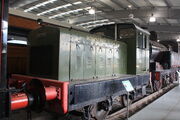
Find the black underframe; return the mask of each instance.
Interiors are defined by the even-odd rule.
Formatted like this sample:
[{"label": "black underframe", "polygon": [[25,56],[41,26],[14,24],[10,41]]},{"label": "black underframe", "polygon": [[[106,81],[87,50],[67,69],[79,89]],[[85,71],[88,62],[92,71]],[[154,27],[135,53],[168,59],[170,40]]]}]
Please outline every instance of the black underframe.
[{"label": "black underframe", "polygon": [[135,89],[141,89],[143,85],[144,86],[147,86],[150,78],[149,74],[145,74],[147,75],[136,75],[128,77],[122,77],[124,78],[106,80],[102,81],[85,83],[72,85],[69,86],[69,111],[76,110],[92,104],[103,101],[111,97],[119,95],[127,94],[127,93],[123,85],[122,86],[122,81],[129,80]]}]

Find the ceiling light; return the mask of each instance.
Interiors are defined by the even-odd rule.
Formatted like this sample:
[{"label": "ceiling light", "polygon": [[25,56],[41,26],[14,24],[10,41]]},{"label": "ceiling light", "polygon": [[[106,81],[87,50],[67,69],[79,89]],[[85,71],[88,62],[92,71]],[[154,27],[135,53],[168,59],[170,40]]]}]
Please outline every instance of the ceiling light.
[{"label": "ceiling light", "polygon": [[24,12],[28,12],[34,9],[36,9],[42,6],[44,6],[50,3],[52,3],[58,0],[49,0],[38,4],[34,6],[24,10]]},{"label": "ceiling light", "polygon": [[72,10],[58,14],[51,16],[48,18],[50,19],[58,17],[69,14],[77,12],[84,10],[88,10],[88,12],[90,8],[91,10],[91,7],[85,7],[87,8],[83,8]]},{"label": "ceiling light", "polygon": [[66,8],[72,6],[72,4],[67,4],[60,6],[47,10],[37,14],[37,16],[43,15],[51,12],[54,11],[64,8]]},{"label": "ceiling light", "polygon": [[48,18],[50,19],[58,17],[69,14],[81,11],[84,9],[81,8],[79,9],[73,10],[65,12],[51,16]]},{"label": "ceiling light", "polygon": [[9,40],[11,41],[7,41],[7,43],[18,44],[27,45],[27,41],[19,40]]},{"label": "ceiling light", "polygon": [[133,19],[134,18],[134,14],[129,14],[129,18]]},{"label": "ceiling light", "polygon": [[149,20],[151,22],[156,22],[156,19],[153,15],[153,13]]},{"label": "ceiling light", "polygon": [[76,26],[83,26],[88,25],[94,23],[94,24],[97,23],[108,22],[110,20],[106,19],[103,19],[101,20],[92,21],[88,22],[79,24]]},{"label": "ceiling light", "polygon": [[128,5],[128,8],[132,8],[132,5]]},{"label": "ceiling light", "polygon": [[72,3],[75,5],[77,5],[83,3],[80,1],[77,2]]},{"label": "ceiling light", "polygon": [[86,7],[85,10],[87,10],[91,9],[91,7]]},{"label": "ceiling light", "polygon": [[175,41],[180,42],[180,39],[179,38]]},{"label": "ceiling light", "polygon": [[114,24],[116,22],[109,22],[107,23],[103,23],[91,25],[84,27],[85,28],[90,28],[100,26],[105,25]]},{"label": "ceiling light", "polygon": [[89,11],[89,14],[95,14],[95,11],[92,7]]}]

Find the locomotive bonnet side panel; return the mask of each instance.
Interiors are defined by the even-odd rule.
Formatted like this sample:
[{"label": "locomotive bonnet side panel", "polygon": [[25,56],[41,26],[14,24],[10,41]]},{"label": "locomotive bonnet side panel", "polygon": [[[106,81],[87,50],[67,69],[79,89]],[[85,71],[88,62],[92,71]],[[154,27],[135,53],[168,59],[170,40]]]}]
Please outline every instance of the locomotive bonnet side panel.
[{"label": "locomotive bonnet side panel", "polygon": [[[84,41],[84,67],[83,71],[84,73],[84,77],[88,79],[91,79],[95,78],[95,55],[96,51],[95,42],[96,38],[95,40],[94,37],[88,34],[85,34],[82,36],[85,38]],[[86,37],[84,36],[86,35]]]},{"label": "locomotive bonnet side panel", "polygon": [[[60,30],[60,41],[59,46],[60,44],[59,51],[59,65],[58,76],[58,80],[63,81],[69,81],[70,77],[69,75],[70,71],[69,64],[70,66],[70,48],[71,50],[70,46],[71,36],[68,29],[62,28]],[[62,58],[64,59],[61,59]]]},{"label": "locomotive bonnet side panel", "polygon": [[33,31],[30,33],[28,41],[30,45],[30,50],[29,69],[29,74],[34,76],[43,77],[47,78],[58,79],[58,70],[59,44],[59,33],[60,33],[58,28],[46,27],[42,27],[38,29]]},{"label": "locomotive bonnet side panel", "polygon": [[105,77],[106,73],[106,65],[105,67],[106,63],[106,50],[104,41],[99,37],[98,39],[97,37],[96,44],[96,77],[98,78]]},{"label": "locomotive bonnet side panel", "polygon": [[[83,55],[84,49],[84,41],[82,41],[87,39],[84,37],[78,32],[74,30],[71,30],[70,32],[71,36],[70,38],[71,42],[70,55],[70,60],[69,58],[70,64],[70,79],[71,81],[82,80],[84,78],[83,75],[83,66],[84,68],[83,64],[84,60],[83,61],[84,53]],[[59,58],[62,59],[64,58]],[[60,69],[62,69],[61,67]]]}]

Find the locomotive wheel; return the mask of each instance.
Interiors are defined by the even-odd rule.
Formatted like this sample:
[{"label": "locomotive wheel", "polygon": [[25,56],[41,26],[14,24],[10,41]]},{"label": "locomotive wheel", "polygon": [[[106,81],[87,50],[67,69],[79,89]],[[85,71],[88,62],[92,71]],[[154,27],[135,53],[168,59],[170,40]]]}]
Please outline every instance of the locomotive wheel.
[{"label": "locomotive wheel", "polygon": [[163,77],[163,82],[162,86],[165,87],[169,84],[169,79],[167,75],[164,79]]},{"label": "locomotive wheel", "polygon": [[154,86],[153,84],[154,88],[154,91],[157,91],[161,89],[162,88],[162,84],[161,80],[154,80]]},{"label": "locomotive wheel", "polygon": [[104,120],[110,111],[112,107],[112,105],[111,101],[107,101],[109,100],[105,101],[92,105],[89,106],[85,108],[85,115],[83,116],[83,120]]},{"label": "locomotive wheel", "polygon": [[127,100],[129,99],[129,104],[132,104],[132,100],[131,97],[129,98],[127,98],[127,95],[123,95],[122,98],[122,103],[124,107],[127,107],[127,103],[128,101]]},{"label": "locomotive wheel", "polygon": [[92,118],[90,119],[95,120],[104,120],[108,114],[109,112],[109,110],[107,110],[99,109],[99,105],[94,105],[91,112],[91,116]]},{"label": "locomotive wheel", "polygon": [[178,81],[179,79],[178,73],[176,71],[175,76],[175,81]]}]

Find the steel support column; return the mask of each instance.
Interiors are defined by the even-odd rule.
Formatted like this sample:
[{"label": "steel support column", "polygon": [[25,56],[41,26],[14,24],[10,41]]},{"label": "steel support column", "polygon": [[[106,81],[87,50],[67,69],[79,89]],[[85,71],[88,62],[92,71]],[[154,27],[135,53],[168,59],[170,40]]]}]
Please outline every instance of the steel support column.
[{"label": "steel support column", "polygon": [[7,37],[8,33],[7,35],[8,29],[8,0],[0,0],[0,31],[1,29],[0,34],[0,110],[1,108],[0,113],[0,119],[5,118],[7,118],[9,115],[10,106],[9,103],[10,103],[9,96],[9,92],[7,92],[8,87],[7,82],[7,75],[6,77],[7,73],[6,74],[7,66]]}]

